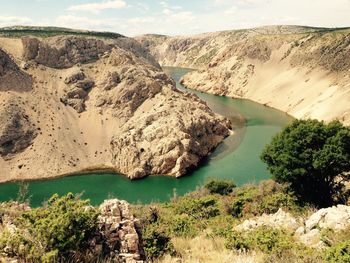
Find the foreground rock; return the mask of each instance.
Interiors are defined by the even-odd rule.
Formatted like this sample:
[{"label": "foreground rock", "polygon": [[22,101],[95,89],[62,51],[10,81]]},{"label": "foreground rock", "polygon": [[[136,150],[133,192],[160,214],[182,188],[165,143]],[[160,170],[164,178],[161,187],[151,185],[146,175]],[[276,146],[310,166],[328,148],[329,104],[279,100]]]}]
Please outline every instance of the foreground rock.
[{"label": "foreground rock", "polygon": [[245,30],[229,31],[182,37],[170,37],[154,35],[141,36],[137,38],[158,60],[162,65],[194,68],[199,70],[190,73],[182,79],[182,83],[188,87],[210,93],[238,98],[246,98],[284,111],[298,118],[314,118],[329,121],[336,118],[346,124],[350,125],[350,74],[349,76],[350,63],[348,59],[343,59],[350,56],[350,29],[329,30],[316,28],[293,26],[273,26]]},{"label": "foreground rock", "polygon": [[344,230],[350,227],[350,206],[340,205],[332,207],[319,210],[308,218],[305,222],[303,226],[299,227],[296,231],[296,235],[301,241],[307,245],[315,247],[321,247],[324,245],[321,239],[321,231],[324,230],[329,229],[337,231]]},{"label": "foreground rock", "polygon": [[290,213],[284,212],[281,208],[274,214],[265,214],[257,218],[253,219],[246,220],[241,224],[236,227],[236,230],[241,231],[249,231],[259,227],[265,226],[274,228],[285,229],[289,230],[294,231],[298,228],[299,224],[298,220],[293,217]]},{"label": "foreground rock", "polygon": [[145,256],[143,249],[141,231],[139,219],[134,218],[130,210],[129,205],[126,201],[122,201],[115,199],[111,200],[106,200],[99,206],[101,213],[100,218],[101,240],[95,240],[95,248],[97,251],[102,250],[104,255],[109,255],[112,260],[123,262],[124,261],[128,263],[144,262]]},{"label": "foreground rock", "polygon": [[[87,171],[106,170],[122,173],[134,179],[153,174],[180,176],[198,165],[201,159],[209,154],[230,132],[230,122],[215,114],[196,96],[185,94],[176,90],[174,81],[161,71],[160,66],[138,42],[132,39],[121,37],[111,39],[90,37],[70,36],[57,36],[50,38],[25,37],[21,39],[0,37],[0,78],[6,78],[8,85],[0,89],[0,117],[3,124],[0,128],[0,182],[14,180],[37,179]],[[23,89],[15,84],[24,78],[28,79]],[[22,69],[16,65],[23,65]]]},{"label": "foreground rock", "polygon": [[322,240],[320,231],[329,229],[336,232],[350,228],[350,206],[339,205],[328,208],[320,209],[305,220],[301,218],[295,218],[281,209],[276,213],[267,215],[265,214],[261,216],[247,220],[235,227],[236,230],[241,231],[250,231],[262,226],[266,226],[274,228],[285,229],[294,232],[297,239],[306,245],[317,248],[321,248],[325,245]]}]

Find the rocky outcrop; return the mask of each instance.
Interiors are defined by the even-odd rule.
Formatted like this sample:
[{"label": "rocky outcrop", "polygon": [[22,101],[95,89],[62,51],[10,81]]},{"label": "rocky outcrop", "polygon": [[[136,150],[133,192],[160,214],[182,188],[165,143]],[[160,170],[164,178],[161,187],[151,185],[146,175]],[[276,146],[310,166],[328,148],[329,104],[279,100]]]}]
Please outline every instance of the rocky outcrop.
[{"label": "rocky outcrop", "polygon": [[91,89],[95,84],[91,79],[86,78],[85,74],[81,71],[79,72],[71,75],[64,80],[65,84],[67,84],[67,89],[64,90],[64,94],[61,99],[62,102],[66,105],[68,105],[72,107],[79,113],[83,112],[86,108],[85,101]]},{"label": "rocky outcrop", "polygon": [[134,218],[130,210],[129,204],[125,201],[121,201],[116,199],[106,200],[99,207],[101,213],[99,218],[101,235],[102,237],[100,244],[96,243],[95,245],[95,249],[103,251],[103,254],[108,255],[117,262],[122,262],[133,263],[144,262],[145,254],[143,248],[140,223],[138,219]]},{"label": "rocky outcrop", "polygon": [[336,232],[350,228],[350,206],[339,205],[332,207],[321,209],[312,214],[308,219],[296,218],[285,212],[281,209],[276,213],[267,215],[265,214],[259,217],[246,220],[234,228],[238,231],[250,231],[262,226],[267,226],[273,228],[286,229],[293,232],[296,239],[308,246],[319,248],[326,246],[322,240],[321,231],[329,229]]},{"label": "rocky outcrop", "polygon": [[291,214],[284,211],[280,208],[275,214],[265,214],[259,217],[251,219],[245,220],[242,224],[238,225],[235,229],[239,231],[249,231],[262,226],[267,226],[273,228],[280,228],[287,229],[293,231],[294,231],[298,228],[299,224],[298,220],[294,218]]},{"label": "rocky outcrop", "polygon": [[102,55],[108,53],[112,47],[105,43],[104,41],[92,38],[58,36],[44,40],[40,40],[36,38],[26,37],[22,39],[23,47],[23,58],[28,61],[32,60],[43,65],[54,68],[68,68],[79,63],[85,63],[95,61]]},{"label": "rocky outcrop", "polygon": [[[178,91],[175,87],[175,82],[160,69],[159,65],[136,40],[120,37],[114,39],[73,36],[57,36],[45,38],[26,37],[21,39],[3,39],[0,43],[7,50],[11,50],[15,60],[33,77],[33,90],[26,93],[20,93],[13,90],[9,93],[0,92],[0,101],[4,106],[8,105],[8,96],[21,99],[20,106],[28,116],[27,121],[21,121],[23,128],[15,132],[16,138],[6,138],[2,140],[3,149],[7,149],[0,161],[0,182],[12,180],[39,179],[87,171],[104,170],[122,173],[134,179],[154,174],[181,176],[197,166],[230,132],[230,125],[227,120],[212,112],[209,107],[197,97]],[[22,140],[11,141],[17,138]]]},{"label": "rocky outcrop", "polygon": [[348,102],[350,98],[350,77],[348,73],[350,67],[349,60],[343,59],[350,56],[350,29],[324,29],[288,26],[274,26],[242,30],[218,32],[185,37],[171,37],[152,35],[148,35],[136,38],[155,56],[162,65],[187,67],[197,69],[184,77],[181,82],[187,87],[218,95],[249,99],[265,105],[279,109],[299,118],[313,118],[330,121],[336,118],[346,124],[350,124],[350,107]]},{"label": "rocky outcrop", "polygon": [[4,108],[0,109],[0,124],[1,122],[0,131],[0,156],[5,159],[9,159],[14,155],[22,151],[32,144],[33,141],[37,135],[37,131],[35,127],[29,118],[29,116],[25,114],[24,110],[14,101],[10,101]]},{"label": "rocky outcrop", "polygon": [[296,236],[305,244],[309,246],[318,247],[323,247],[324,244],[321,240],[321,231],[323,230],[330,229],[336,231],[344,230],[350,227],[350,206],[340,205],[327,208],[321,209],[316,212],[309,217],[305,222],[303,226],[299,227],[296,231]]},{"label": "rocky outcrop", "polygon": [[31,77],[20,69],[7,53],[0,49],[0,91],[9,91],[13,90],[14,91],[21,92],[30,91],[32,88],[32,81]]},{"label": "rocky outcrop", "polygon": [[[186,94],[172,92],[173,96],[164,98],[155,105],[154,109],[140,116],[133,116],[112,139],[111,143],[114,163],[126,174],[132,179],[142,177],[149,174],[168,174],[178,177],[183,175],[191,169],[195,168],[203,157],[208,155],[224,138],[229,135],[229,129],[230,125],[228,121],[224,119],[218,119],[212,112],[208,110],[207,106],[194,95]],[[186,113],[190,111],[190,116]]]}]

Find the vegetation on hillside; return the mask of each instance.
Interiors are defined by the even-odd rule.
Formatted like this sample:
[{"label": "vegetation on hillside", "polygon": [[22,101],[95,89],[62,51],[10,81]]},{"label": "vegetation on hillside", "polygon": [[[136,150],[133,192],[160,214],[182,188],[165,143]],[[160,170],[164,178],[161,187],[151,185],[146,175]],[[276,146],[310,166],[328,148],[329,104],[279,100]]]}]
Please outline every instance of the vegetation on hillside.
[{"label": "vegetation on hillside", "polygon": [[[97,221],[98,211],[90,205],[88,200],[80,200],[79,197],[72,194],[61,197],[54,195],[41,207],[20,213],[15,216],[13,220],[17,228],[13,231],[6,229],[2,233],[0,230],[0,251],[6,251],[6,255],[13,256],[21,260],[28,262],[49,262],[66,261],[80,254],[85,252],[88,247],[88,242],[96,232],[98,223]],[[5,214],[17,211],[6,211],[6,205],[4,210],[3,206],[1,213]]]},{"label": "vegetation on hillside", "polygon": [[7,28],[0,28],[0,35],[7,37],[19,37],[28,36],[45,37],[49,37],[65,35],[72,35],[79,36],[94,37],[115,39],[123,36],[117,33],[109,32],[100,32],[92,31],[76,30],[64,28],[56,27],[9,27]]}]

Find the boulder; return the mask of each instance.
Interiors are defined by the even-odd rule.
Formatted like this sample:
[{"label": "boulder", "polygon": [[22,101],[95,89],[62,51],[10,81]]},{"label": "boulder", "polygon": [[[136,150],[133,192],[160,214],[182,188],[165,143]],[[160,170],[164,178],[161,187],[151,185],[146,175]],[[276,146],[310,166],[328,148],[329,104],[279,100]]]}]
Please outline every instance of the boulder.
[{"label": "boulder", "polygon": [[238,225],[235,229],[239,231],[250,231],[262,226],[267,226],[273,228],[286,229],[294,231],[298,228],[299,225],[297,220],[289,213],[285,212],[280,208],[275,214],[263,214],[262,216],[254,218],[254,219],[245,220],[242,224]]}]

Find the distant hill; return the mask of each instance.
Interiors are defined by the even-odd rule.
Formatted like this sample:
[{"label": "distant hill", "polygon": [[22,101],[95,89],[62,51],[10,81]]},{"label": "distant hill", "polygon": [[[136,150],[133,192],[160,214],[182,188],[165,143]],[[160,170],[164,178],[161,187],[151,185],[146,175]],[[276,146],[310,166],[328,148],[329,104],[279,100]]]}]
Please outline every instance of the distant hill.
[{"label": "distant hill", "polygon": [[70,35],[87,36],[107,38],[115,39],[123,36],[117,33],[109,32],[103,32],[83,30],[73,29],[58,27],[51,27],[29,26],[13,26],[11,27],[6,27],[0,28],[0,35],[8,37],[18,37],[27,36],[48,37],[64,35]]}]

